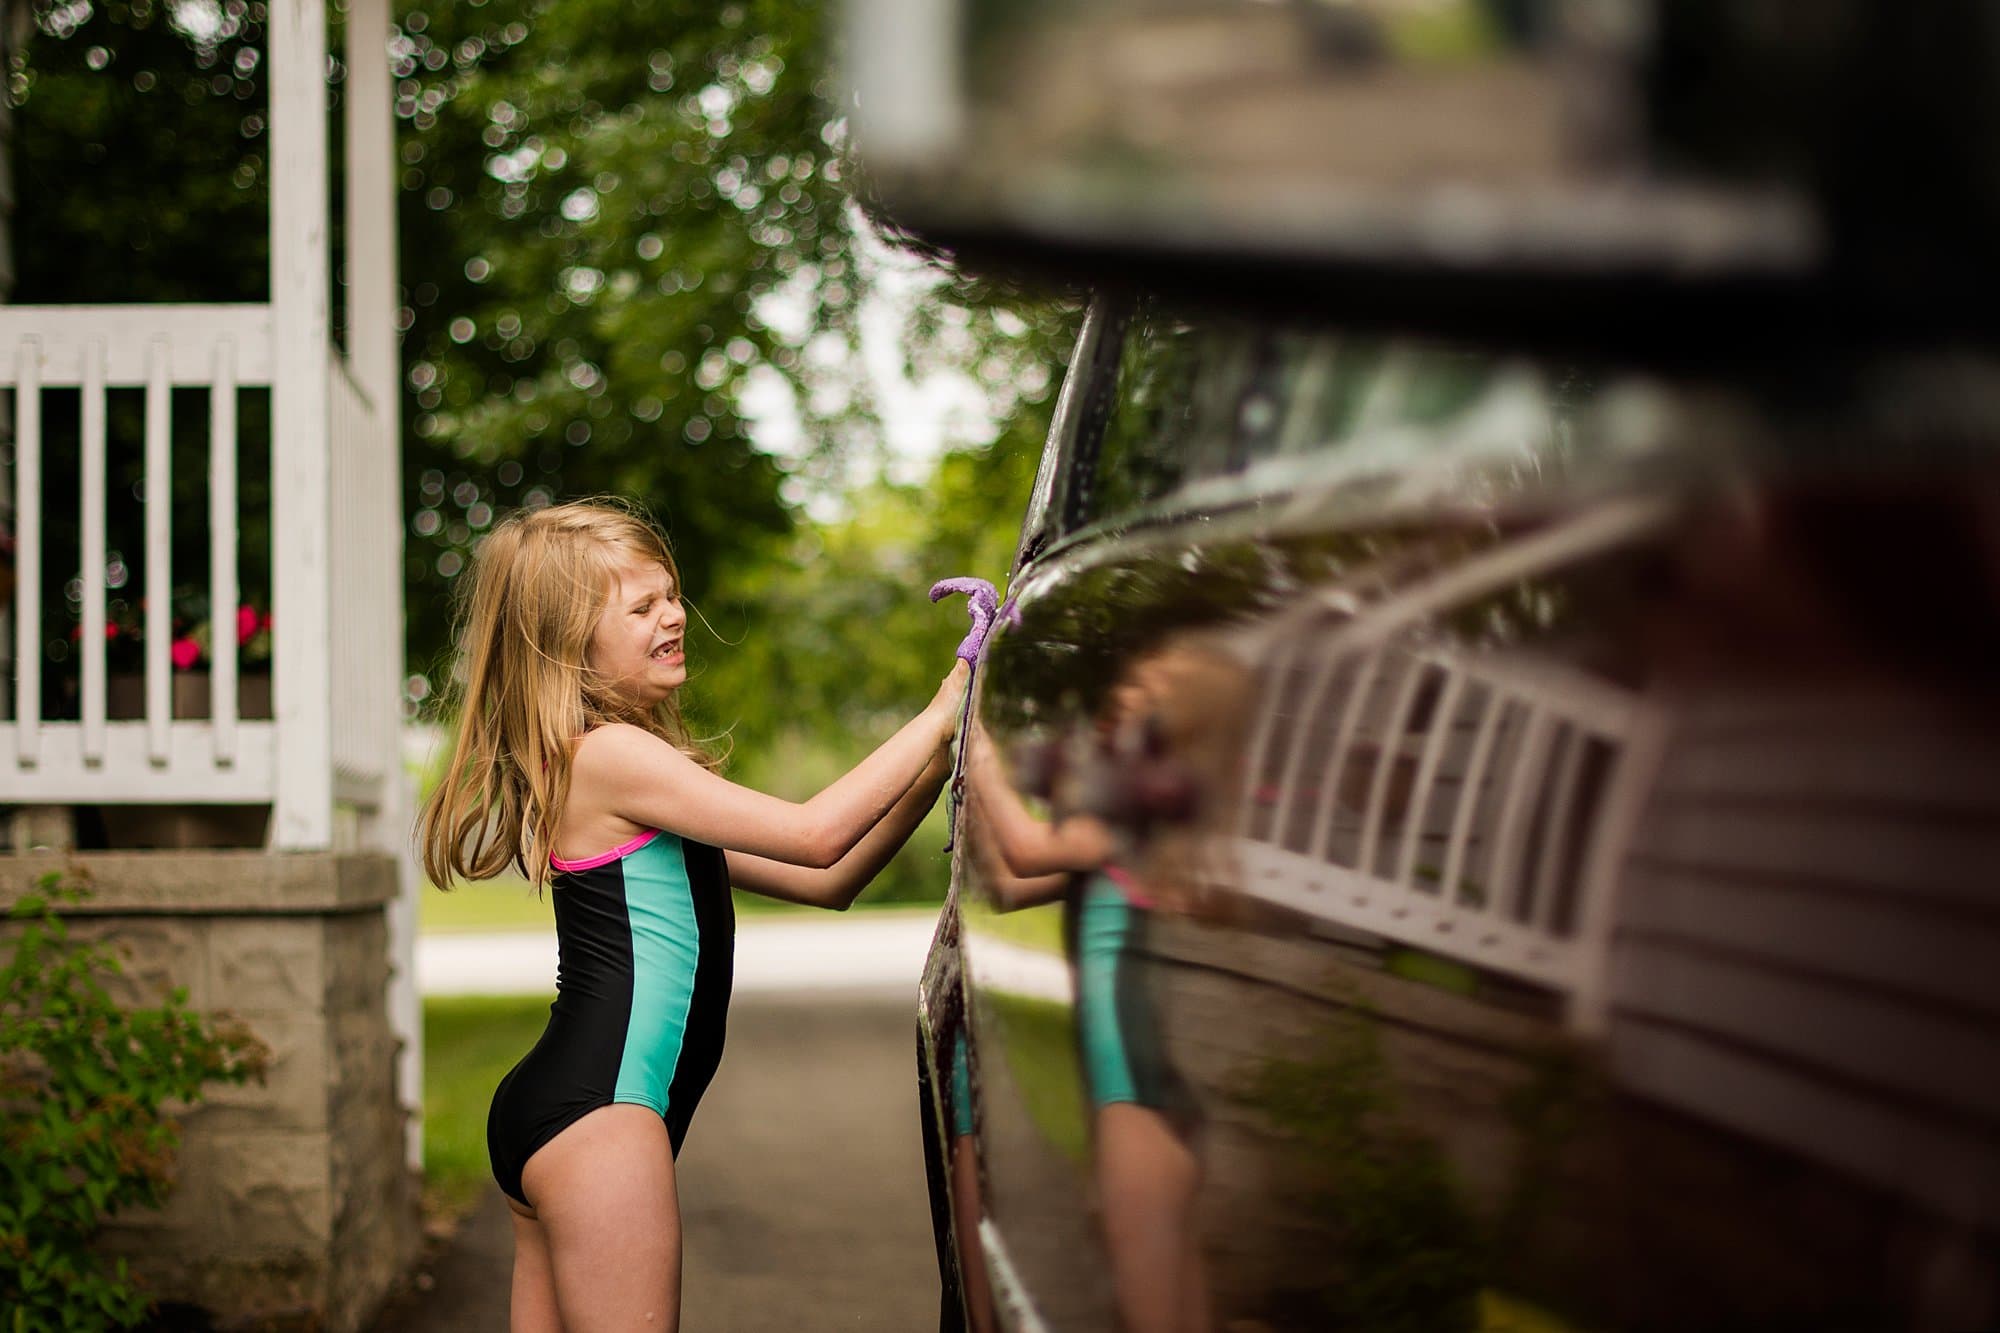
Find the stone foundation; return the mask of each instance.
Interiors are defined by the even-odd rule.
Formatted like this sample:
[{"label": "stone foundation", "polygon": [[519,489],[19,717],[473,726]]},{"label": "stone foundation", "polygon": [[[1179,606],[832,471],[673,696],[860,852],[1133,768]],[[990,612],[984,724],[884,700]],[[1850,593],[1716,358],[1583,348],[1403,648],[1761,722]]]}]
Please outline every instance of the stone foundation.
[{"label": "stone foundation", "polygon": [[214,1087],[206,1101],[180,1115],[184,1131],[175,1194],[161,1211],[120,1216],[105,1235],[107,1249],[128,1256],[158,1299],[201,1305],[223,1325],[276,1322],[343,1333],[362,1328],[417,1252],[420,1236],[416,1181],[405,1165],[405,1114],[395,1081],[398,1049],[385,1000],[390,958],[385,909],[397,892],[396,864],[383,854],[207,851],[0,855],[0,903],[11,903],[51,869],[69,869],[91,882],[91,897],[67,912],[78,936],[111,941],[129,952],[112,991],[124,1003],[155,1003],[172,987],[184,987],[194,1009],[237,1015],[272,1049],[266,1082]]}]

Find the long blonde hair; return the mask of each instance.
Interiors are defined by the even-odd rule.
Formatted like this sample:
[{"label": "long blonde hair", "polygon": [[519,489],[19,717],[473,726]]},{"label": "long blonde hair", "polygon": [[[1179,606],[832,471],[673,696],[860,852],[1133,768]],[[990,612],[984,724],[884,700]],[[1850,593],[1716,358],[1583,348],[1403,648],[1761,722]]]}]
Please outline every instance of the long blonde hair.
[{"label": "long blonde hair", "polygon": [[541,886],[548,881],[555,837],[569,793],[573,743],[590,729],[611,722],[631,723],[654,733],[712,771],[721,760],[690,738],[675,696],[648,708],[619,697],[587,663],[586,652],[611,593],[618,561],[634,558],[663,566],[679,592],[680,574],[664,538],[641,514],[619,501],[588,500],[510,515],[480,542],[461,592],[455,669],[457,723],[445,772],[419,813],[417,833],[424,870],[432,883],[448,890],[458,878],[489,879],[512,866]]}]

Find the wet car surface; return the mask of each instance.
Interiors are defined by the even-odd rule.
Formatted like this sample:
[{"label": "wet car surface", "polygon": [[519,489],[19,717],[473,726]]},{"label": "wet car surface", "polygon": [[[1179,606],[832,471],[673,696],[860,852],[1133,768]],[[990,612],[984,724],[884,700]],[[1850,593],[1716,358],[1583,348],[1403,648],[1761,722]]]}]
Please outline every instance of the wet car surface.
[{"label": "wet car surface", "polygon": [[920,1053],[949,1325],[1051,1329],[1974,1328],[2000,1320],[2000,993],[1993,866],[2000,860],[2000,717],[1987,674],[2000,644],[2000,482],[1962,407],[1984,400],[1994,367],[1968,358],[1944,400],[1893,358],[1820,379],[1805,411],[1793,377],[1674,378],[1188,312],[1149,298],[1105,298],[1079,343],[1004,614],[979,670],[961,788],[951,900],[923,980]]},{"label": "wet car surface", "polygon": [[2000,1326],[2000,629],[2000,114],[2000,10],[1976,0],[1307,0],[1078,0],[1059,6],[859,0],[857,141],[898,223],[967,258],[1049,273],[1099,293],[1070,367],[962,747],[951,894],[922,985],[919,1066],[948,1327],[1039,1329],[1968,1329]]}]

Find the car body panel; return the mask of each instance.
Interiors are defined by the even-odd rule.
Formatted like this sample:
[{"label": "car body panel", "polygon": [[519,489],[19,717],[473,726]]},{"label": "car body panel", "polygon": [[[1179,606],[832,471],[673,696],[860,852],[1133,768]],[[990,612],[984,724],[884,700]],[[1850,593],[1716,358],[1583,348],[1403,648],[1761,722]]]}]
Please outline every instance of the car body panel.
[{"label": "car body panel", "polygon": [[[2000,618],[1999,494],[1990,435],[1955,431],[1897,366],[1869,367],[1807,411],[1772,384],[1658,381],[1598,367],[1581,399],[1554,392],[1573,371],[1500,360],[1421,431],[1392,419],[1317,452],[1220,448],[1215,476],[1182,476],[1094,515],[1062,492],[1121,447],[1114,421],[1094,457],[1076,422],[1103,384],[1066,385],[1049,505],[1073,523],[1022,564],[974,685],[974,757],[958,822],[952,897],[924,983],[932,1089],[961,1054],[965,1068],[930,1113],[974,1169],[954,1174],[953,1239],[971,1328],[1955,1328],[2000,1320],[2000,996],[1989,961],[2000,947],[2000,713],[1989,681]],[[1251,406],[1264,382],[1295,408],[1310,377],[1234,380],[1221,353],[1178,370],[1184,385],[1222,374],[1229,406],[1185,452],[1272,429]],[[1059,842],[1089,826],[1108,850],[1052,872]],[[1310,349],[1323,334],[1240,330],[1285,367],[1272,342]],[[1094,347],[1071,376],[1135,374]],[[1396,373],[1394,356],[1367,353],[1375,381]],[[1893,452],[1878,433],[1915,422]]]}]

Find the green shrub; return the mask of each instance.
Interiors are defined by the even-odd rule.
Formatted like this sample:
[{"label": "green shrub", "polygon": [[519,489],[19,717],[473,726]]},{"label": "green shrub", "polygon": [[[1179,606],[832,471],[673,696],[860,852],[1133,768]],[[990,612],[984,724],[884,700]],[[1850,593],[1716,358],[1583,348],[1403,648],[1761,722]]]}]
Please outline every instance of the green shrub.
[{"label": "green shrub", "polygon": [[80,900],[84,891],[51,873],[8,911],[14,951],[0,975],[0,1329],[11,1331],[130,1326],[144,1318],[151,1304],[121,1258],[112,1263],[91,1246],[104,1220],[124,1207],[159,1207],[171,1190],[180,1126],[162,1110],[168,1102],[195,1103],[208,1083],[262,1078],[269,1051],[241,1024],[193,1013],[179,989],[156,1007],[124,1008],[113,1000],[100,980],[123,970],[111,948],[74,939],[56,904]]}]

